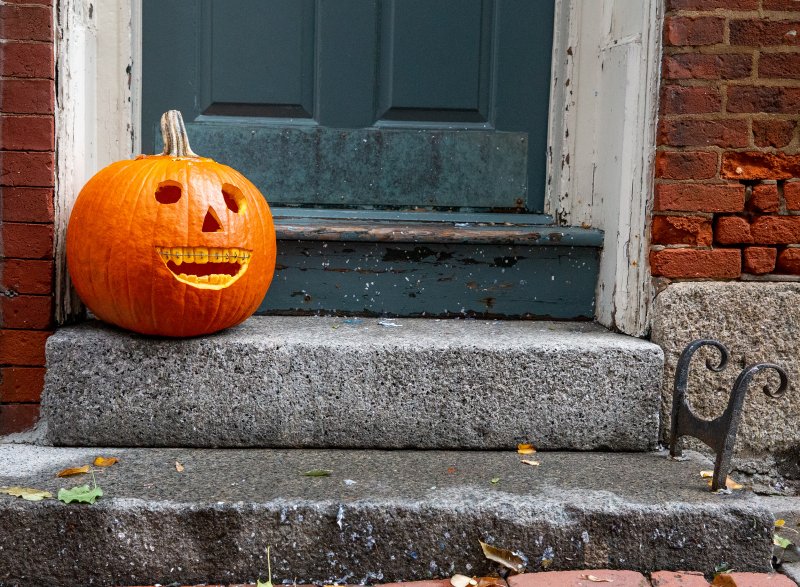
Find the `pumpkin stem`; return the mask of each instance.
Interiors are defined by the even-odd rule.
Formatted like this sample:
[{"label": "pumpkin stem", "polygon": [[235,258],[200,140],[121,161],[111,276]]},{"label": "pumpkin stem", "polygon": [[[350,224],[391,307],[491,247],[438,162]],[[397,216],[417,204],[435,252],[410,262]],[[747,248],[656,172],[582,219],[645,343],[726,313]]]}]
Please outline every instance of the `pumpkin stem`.
[{"label": "pumpkin stem", "polygon": [[199,157],[191,149],[189,143],[184,122],[180,111],[176,110],[169,110],[161,116],[161,129],[164,145],[163,155],[175,157]]}]

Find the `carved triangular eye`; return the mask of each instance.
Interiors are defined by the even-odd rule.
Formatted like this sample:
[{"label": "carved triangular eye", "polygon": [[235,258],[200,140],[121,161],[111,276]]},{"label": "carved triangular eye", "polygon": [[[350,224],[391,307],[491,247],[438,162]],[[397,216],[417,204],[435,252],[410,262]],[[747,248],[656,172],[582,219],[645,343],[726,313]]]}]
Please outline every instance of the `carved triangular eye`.
[{"label": "carved triangular eye", "polygon": [[182,195],[182,191],[180,183],[173,181],[165,181],[160,183],[155,193],[155,197],[158,202],[162,204],[173,204],[179,201]]},{"label": "carved triangular eye", "polygon": [[221,223],[216,213],[212,207],[209,207],[202,226],[202,232],[219,232],[223,230]]}]

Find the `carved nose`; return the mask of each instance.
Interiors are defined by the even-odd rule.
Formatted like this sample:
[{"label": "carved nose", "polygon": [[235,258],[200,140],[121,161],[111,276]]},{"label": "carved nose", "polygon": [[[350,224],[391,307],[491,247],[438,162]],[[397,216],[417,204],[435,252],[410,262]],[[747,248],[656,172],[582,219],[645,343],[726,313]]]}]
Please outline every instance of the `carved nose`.
[{"label": "carved nose", "polygon": [[208,210],[203,221],[202,232],[218,232],[223,231],[221,223],[213,207],[209,206]]}]

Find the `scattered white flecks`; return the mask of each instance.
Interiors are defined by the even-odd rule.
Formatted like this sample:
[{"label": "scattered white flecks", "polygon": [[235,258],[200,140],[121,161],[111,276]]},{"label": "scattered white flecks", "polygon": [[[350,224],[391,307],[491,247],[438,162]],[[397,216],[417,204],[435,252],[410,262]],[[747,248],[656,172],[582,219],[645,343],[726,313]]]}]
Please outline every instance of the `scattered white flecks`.
[{"label": "scattered white flecks", "polygon": [[392,320],[379,320],[378,324],[385,327],[400,327],[401,325]]},{"label": "scattered white flecks", "polygon": [[429,569],[432,574],[436,573],[438,569],[438,566],[436,562],[432,560],[429,564]]},{"label": "scattered white flecks", "polygon": [[473,567],[474,566],[470,563],[467,563],[465,566],[466,570],[468,571],[472,569]]},{"label": "scattered white flecks", "polygon": [[343,505],[340,505],[337,513],[336,522],[340,530],[344,529],[343,528],[344,513],[345,513]]},{"label": "scattered white flecks", "polygon": [[584,530],[581,535],[581,538],[583,542],[588,544],[590,540],[588,532]]},{"label": "scattered white flecks", "polygon": [[346,479],[342,482],[346,485],[351,486],[357,484],[357,482],[351,479]]}]

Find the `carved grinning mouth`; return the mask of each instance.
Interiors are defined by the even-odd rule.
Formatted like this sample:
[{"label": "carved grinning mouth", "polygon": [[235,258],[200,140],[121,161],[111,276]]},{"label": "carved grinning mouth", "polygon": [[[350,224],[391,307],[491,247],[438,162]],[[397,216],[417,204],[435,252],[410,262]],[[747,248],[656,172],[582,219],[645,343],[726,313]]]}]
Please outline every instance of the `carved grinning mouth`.
[{"label": "carved grinning mouth", "polygon": [[246,271],[252,256],[252,251],[236,248],[186,247],[156,247],[156,252],[177,280],[197,288],[206,289],[221,289],[229,286],[242,276]]}]

